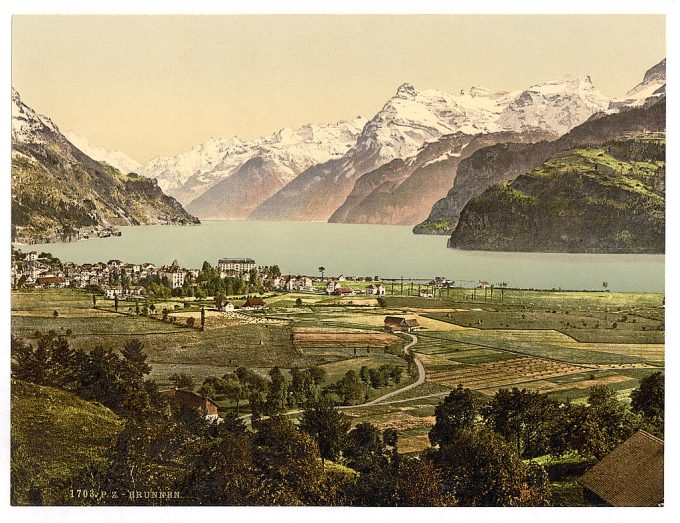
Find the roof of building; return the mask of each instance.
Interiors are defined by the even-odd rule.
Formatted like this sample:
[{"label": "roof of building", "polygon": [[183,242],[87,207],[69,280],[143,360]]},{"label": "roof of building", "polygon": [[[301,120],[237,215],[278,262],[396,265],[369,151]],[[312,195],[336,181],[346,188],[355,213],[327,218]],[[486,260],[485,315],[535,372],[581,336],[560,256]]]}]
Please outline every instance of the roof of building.
[{"label": "roof of building", "polygon": [[39,284],[45,284],[64,283],[65,281],[66,280],[62,277],[57,277],[51,276],[49,277],[38,277],[36,281]]},{"label": "roof of building", "polygon": [[254,264],[256,262],[251,258],[223,258],[218,260],[218,264],[231,263],[233,263]]},{"label": "roof of building", "polygon": [[256,297],[249,297],[244,304],[244,307],[255,306],[264,306],[265,304],[264,300],[262,298]]},{"label": "roof of building", "polygon": [[161,394],[168,397],[173,398],[179,403],[197,408],[203,408],[206,402],[218,407],[217,403],[208,397],[205,397],[186,388],[177,388],[161,391]]},{"label": "roof of building", "polygon": [[644,431],[640,430],[617,447],[583,475],[578,481],[604,501],[613,506],[658,506],[664,502],[664,441]]}]

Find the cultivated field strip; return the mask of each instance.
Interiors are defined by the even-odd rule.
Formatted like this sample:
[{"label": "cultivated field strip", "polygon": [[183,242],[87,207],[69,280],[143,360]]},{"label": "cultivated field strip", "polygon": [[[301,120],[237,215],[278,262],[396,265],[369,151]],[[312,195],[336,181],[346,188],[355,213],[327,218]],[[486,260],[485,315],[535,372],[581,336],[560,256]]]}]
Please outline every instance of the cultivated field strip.
[{"label": "cultivated field strip", "polygon": [[537,380],[542,380],[565,375],[580,373],[584,372],[584,367],[542,358],[526,357],[520,357],[512,359],[508,359],[501,362],[492,362],[469,365],[463,365],[454,370],[438,372],[428,372],[427,376],[428,380],[445,386],[454,387],[460,385],[473,390],[481,390],[493,387],[504,387]]}]

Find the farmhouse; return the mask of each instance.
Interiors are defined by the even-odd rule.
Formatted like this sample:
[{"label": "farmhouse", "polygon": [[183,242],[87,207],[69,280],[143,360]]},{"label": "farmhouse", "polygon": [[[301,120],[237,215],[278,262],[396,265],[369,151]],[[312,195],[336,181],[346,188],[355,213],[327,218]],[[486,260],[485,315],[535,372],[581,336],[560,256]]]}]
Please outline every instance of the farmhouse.
[{"label": "farmhouse", "polygon": [[242,306],[241,309],[248,310],[262,310],[267,308],[266,304],[262,298],[256,297],[249,297],[246,301]]},{"label": "farmhouse", "polygon": [[384,322],[384,329],[389,332],[395,333],[396,332],[411,332],[419,329],[420,325],[416,319],[408,319],[403,317],[395,316],[386,316]]},{"label": "farmhouse", "polygon": [[334,292],[334,294],[341,296],[351,296],[357,293],[356,292],[355,290],[349,287],[337,287]]},{"label": "farmhouse", "polygon": [[216,300],[215,302],[215,306],[218,311],[233,311],[234,309],[234,305],[230,301],[220,300]]},{"label": "farmhouse", "polygon": [[584,488],[584,495],[591,503],[621,507],[644,506],[661,506],[664,501],[664,441],[644,431],[640,430],[616,448],[588,471],[578,480]]},{"label": "farmhouse", "polygon": [[213,420],[217,420],[219,412],[217,404],[211,399],[200,395],[185,388],[176,388],[171,390],[161,391],[162,395],[170,399],[179,405],[182,405],[194,408],[198,410],[204,415],[206,419]]}]

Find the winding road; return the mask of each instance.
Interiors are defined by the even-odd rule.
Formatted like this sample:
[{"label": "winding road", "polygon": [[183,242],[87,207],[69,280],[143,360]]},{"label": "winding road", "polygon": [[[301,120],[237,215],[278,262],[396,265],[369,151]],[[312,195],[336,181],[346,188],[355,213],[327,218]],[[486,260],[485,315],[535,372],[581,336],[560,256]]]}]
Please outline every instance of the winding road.
[{"label": "winding road", "polygon": [[[411,399],[406,399],[384,402],[388,399],[418,386],[424,383],[426,375],[425,369],[421,361],[414,355],[414,359],[418,372],[418,377],[416,381],[406,386],[381,396],[371,401],[362,404],[345,406],[339,406],[338,410],[354,409],[374,406],[380,404],[386,404],[397,403],[405,401],[411,401]],[[407,336],[412,340],[403,347],[404,354],[408,354],[410,348],[417,344],[418,339],[415,335],[408,333],[402,333]],[[287,411],[281,415],[292,415],[302,413],[303,409],[296,409]],[[239,419],[246,420],[250,418],[252,414],[247,414],[239,417]],[[437,394],[422,396],[422,398],[427,398],[441,395],[441,393],[435,393]],[[267,419],[266,415],[261,419]],[[421,398],[412,398],[416,400]]]},{"label": "winding road", "polygon": [[[422,363],[414,354],[414,361],[417,367],[418,373],[418,379],[414,382],[404,387],[381,396],[369,402],[354,406],[351,406],[354,408],[372,406],[381,403],[389,398],[416,387],[424,383],[426,374]],[[414,335],[409,333],[404,333],[405,335],[410,337],[411,341],[403,347],[404,354],[408,354],[410,348],[414,346],[418,342],[418,338]]]}]

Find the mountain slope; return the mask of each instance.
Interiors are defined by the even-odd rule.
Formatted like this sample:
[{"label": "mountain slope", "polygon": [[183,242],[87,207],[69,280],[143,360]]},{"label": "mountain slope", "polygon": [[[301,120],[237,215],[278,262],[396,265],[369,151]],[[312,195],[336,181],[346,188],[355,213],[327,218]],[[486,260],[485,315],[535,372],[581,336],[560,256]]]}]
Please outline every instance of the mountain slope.
[{"label": "mountain slope", "polygon": [[[243,142],[236,137],[229,139],[211,139],[207,142],[175,156],[158,158],[146,163],[139,171],[145,176],[157,179],[160,186],[184,204],[192,204],[193,212],[202,217],[234,218],[247,216],[253,208],[308,167],[341,156],[354,144],[366,121],[362,116],[349,121],[320,126],[306,125],[296,129],[285,128],[271,135]],[[265,169],[258,174],[258,179],[252,182],[247,179],[246,173],[253,173],[256,165],[262,165]],[[249,203],[244,208],[240,208],[240,199],[247,199]],[[240,171],[240,175],[232,182],[226,181]],[[237,195],[231,195],[234,190],[241,190]],[[206,194],[214,188],[215,194]],[[264,195],[259,196],[260,189]]]},{"label": "mountain slope", "polygon": [[447,193],[456,175],[456,170],[460,161],[468,157],[480,148],[503,142],[532,142],[544,139],[555,139],[554,135],[540,131],[528,131],[523,133],[505,132],[483,134],[472,137],[462,133],[444,136],[438,141],[426,144],[416,156],[406,159],[396,159],[364,175],[357,180],[351,192],[341,207],[336,210],[330,218],[328,222],[341,223],[358,223],[414,225],[424,220],[428,215],[433,204]]},{"label": "mountain slope", "polygon": [[89,227],[89,233],[96,235],[103,228],[125,225],[176,223],[180,224],[197,223],[197,219],[190,215],[172,198],[166,196],[154,181],[134,175],[123,175],[113,167],[96,161],[86,155],[69,142],[50,119],[37,113],[22,102],[17,92],[12,89],[12,240],[22,243],[64,241],[80,238],[80,229]]},{"label": "mountain slope", "polygon": [[600,146],[589,145],[562,152],[538,167],[512,181],[493,186],[469,201],[461,213],[458,224],[449,241],[449,247],[478,250],[550,252],[627,253],[664,253],[665,215],[665,133],[644,133],[615,139]]},{"label": "mountain slope", "polygon": [[587,78],[539,85],[517,93],[493,92],[480,88],[473,88],[456,96],[437,90],[418,91],[409,84],[404,84],[367,125],[359,136],[356,145],[342,158],[311,167],[253,211],[250,218],[268,220],[301,220],[324,221],[329,219],[351,193],[355,183],[361,176],[382,166],[396,158],[407,158],[415,155],[425,143],[433,142],[448,134],[463,133],[471,136],[506,131],[521,132],[531,130],[540,130],[560,134],[597,112],[606,109],[608,101]]},{"label": "mountain slope", "polygon": [[479,195],[491,186],[511,180],[541,164],[557,154],[579,145],[602,143],[627,133],[638,133],[648,131],[665,131],[665,98],[661,98],[658,102],[651,106],[632,109],[618,113],[600,116],[589,120],[553,142],[540,142],[533,144],[501,144],[481,149],[460,163],[454,184],[446,197],[436,202],[426,220],[414,228],[414,233],[435,234],[451,234],[457,224],[459,215],[468,201]]}]

